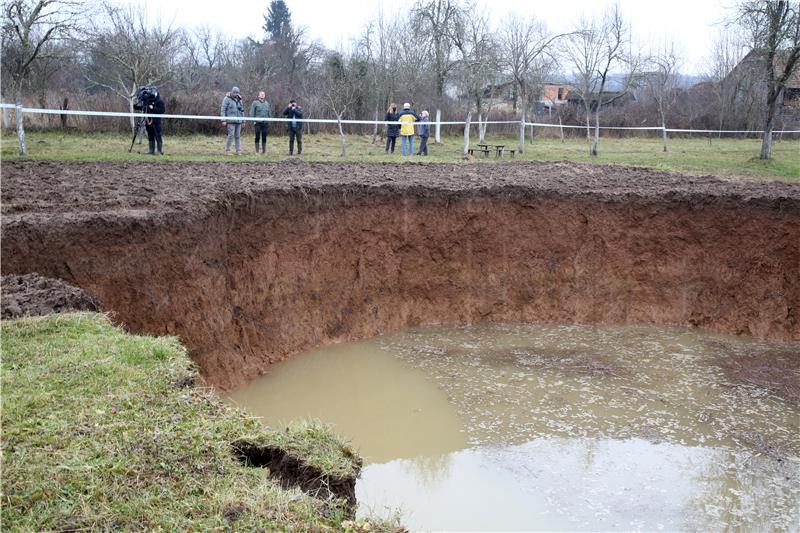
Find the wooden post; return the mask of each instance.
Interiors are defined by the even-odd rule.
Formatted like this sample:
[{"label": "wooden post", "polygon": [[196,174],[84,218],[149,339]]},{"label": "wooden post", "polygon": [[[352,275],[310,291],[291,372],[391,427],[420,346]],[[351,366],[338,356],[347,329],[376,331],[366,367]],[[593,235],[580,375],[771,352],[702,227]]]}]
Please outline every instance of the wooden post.
[{"label": "wooden post", "polygon": [[469,144],[470,125],[471,121],[471,110],[467,112],[464,134],[464,149],[463,154],[468,156]]},{"label": "wooden post", "polygon": [[2,128],[5,129],[10,129],[9,109],[4,107],[3,109],[2,107]]},{"label": "wooden post", "polygon": [[436,113],[435,138],[435,143],[437,144],[441,144],[441,139],[440,135],[441,123],[440,124],[441,118],[441,110],[437,108]]},{"label": "wooden post", "polygon": [[375,122],[373,130],[371,144],[375,145],[376,141],[378,132],[378,124],[377,124],[379,117],[379,109],[380,108],[376,107],[375,112]]}]

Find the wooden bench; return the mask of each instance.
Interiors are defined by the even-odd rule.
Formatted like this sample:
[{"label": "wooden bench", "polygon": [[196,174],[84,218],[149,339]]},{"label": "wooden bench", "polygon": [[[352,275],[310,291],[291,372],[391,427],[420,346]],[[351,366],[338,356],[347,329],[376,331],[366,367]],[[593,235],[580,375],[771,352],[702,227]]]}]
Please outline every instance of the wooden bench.
[{"label": "wooden bench", "polygon": [[468,154],[473,156],[475,151],[480,152],[482,153],[484,157],[488,157],[490,150],[487,148],[479,148],[477,149],[473,148],[469,148],[468,150]]}]

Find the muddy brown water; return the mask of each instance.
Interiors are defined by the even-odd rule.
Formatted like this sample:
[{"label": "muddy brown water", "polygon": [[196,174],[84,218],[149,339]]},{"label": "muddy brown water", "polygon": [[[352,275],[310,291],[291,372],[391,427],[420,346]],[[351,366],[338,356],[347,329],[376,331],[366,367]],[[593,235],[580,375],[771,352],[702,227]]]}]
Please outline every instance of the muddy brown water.
[{"label": "muddy brown water", "polygon": [[[484,325],[480,326],[418,328],[364,342],[339,345],[307,353],[275,366],[270,374],[230,394],[230,399],[272,425],[308,417],[322,420],[353,441],[366,460],[357,488],[360,516],[398,517],[411,529],[503,530],[756,529],[797,530],[800,522],[800,407],[787,387],[800,382],[800,342],[772,342],[671,327],[635,326]],[[783,375],[781,383],[749,378],[743,367],[764,359],[782,362]],[[739,361],[734,372],[727,361]]]}]

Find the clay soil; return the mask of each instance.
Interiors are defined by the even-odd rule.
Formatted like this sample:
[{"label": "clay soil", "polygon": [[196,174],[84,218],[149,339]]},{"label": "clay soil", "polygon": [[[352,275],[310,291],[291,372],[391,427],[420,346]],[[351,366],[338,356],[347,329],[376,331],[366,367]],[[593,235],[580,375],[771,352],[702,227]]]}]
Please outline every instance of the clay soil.
[{"label": "clay soil", "polygon": [[569,163],[437,164],[335,164],[292,161],[275,164],[239,163],[96,163],[6,162],[3,166],[2,211],[2,274],[38,273],[62,279],[95,295],[130,331],[179,335],[209,381],[225,389],[263,373],[273,362],[318,345],[373,336],[411,325],[484,322],[651,323],[692,325],[729,333],[800,341],[800,184],[780,182],[758,183],[659,172],[650,169]]}]

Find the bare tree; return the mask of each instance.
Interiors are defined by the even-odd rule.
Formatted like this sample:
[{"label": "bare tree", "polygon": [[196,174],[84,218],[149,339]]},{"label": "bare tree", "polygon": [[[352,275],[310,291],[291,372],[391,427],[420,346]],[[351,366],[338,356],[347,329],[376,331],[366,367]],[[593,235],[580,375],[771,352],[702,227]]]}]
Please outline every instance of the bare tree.
[{"label": "bare tree", "polygon": [[[594,140],[590,146],[590,154],[596,156],[599,152],[599,117],[602,107],[626,96],[632,88],[640,62],[629,53],[630,35],[618,4],[614,4],[605,11],[601,19],[582,17],[576,31],[571,35],[565,48],[565,56],[573,70],[574,82],[573,90],[581,99],[584,105],[588,140],[589,134],[591,112],[594,111],[595,121],[595,131]],[[620,70],[625,70],[625,78],[620,89],[612,94],[605,94],[610,75]]]},{"label": "bare tree", "polygon": [[[363,28],[362,34],[358,41],[358,45],[361,49],[369,66],[370,83],[374,108],[375,121],[379,121],[381,110],[385,110],[394,94],[397,82],[398,66],[398,57],[393,53],[395,48],[394,43],[400,30],[396,22],[386,16],[380,7],[376,17]],[[376,142],[379,126],[375,124],[372,135],[372,144]]]},{"label": "bare tree", "polygon": [[[444,89],[448,76],[455,67],[455,62],[453,58],[453,44],[452,39],[453,27],[459,15],[459,8],[456,0],[425,0],[416,5],[413,18],[419,22],[420,35],[427,38],[426,43],[433,61],[436,95],[441,102],[444,96]],[[408,35],[398,35],[399,40],[408,39]]]},{"label": "bare tree", "polygon": [[367,75],[366,63],[354,56],[349,59],[339,52],[334,52],[329,55],[324,64],[319,85],[319,91],[326,105],[335,115],[340,136],[341,150],[341,157],[346,156],[346,141],[341,121],[348,109],[352,107],[356,100],[358,93],[359,82]]},{"label": "bare tree", "polygon": [[40,62],[53,60],[52,49],[49,45],[58,40],[67,38],[74,29],[77,16],[82,3],[76,0],[9,0],[3,6],[2,50],[4,71],[12,78],[15,103],[17,107],[16,121],[19,150],[20,155],[27,155],[23,117],[21,112],[23,88],[33,70]]},{"label": "bare tree", "polygon": [[[537,84],[541,86],[545,72],[547,72],[554,61],[554,55],[552,47],[556,41],[564,36],[563,34],[555,35],[549,33],[544,22],[534,18],[522,20],[515,13],[508,13],[503,22],[498,37],[502,67],[510,74],[514,81],[514,110],[521,101],[521,119],[523,132],[529,102]],[[524,153],[524,133],[521,133],[519,149],[520,153]]]},{"label": "bare tree", "polygon": [[[132,5],[122,6],[108,2],[102,5],[106,21],[95,21],[88,31],[89,51],[89,62],[86,66],[84,77],[93,85],[108,89],[126,100],[129,105],[129,110],[132,114],[138,88],[145,84],[158,84],[167,80],[173,75],[173,61],[176,56],[181,43],[180,30],[169,25],[164,27],[159,20],[150,25],[143,10],[138,10]],[[132,131],[136,126],[132,116],[130,122]]]},{"label": "bare tree", "polygon": [[766,87],[765,111],[762,143],[760,159],[771,159],[774,122],[778,106],[783,97],[787,82],[800,64],[800,3],[783,0],[747,0],[739,2],[736,9],[737,13],[736,23],[747,30],[753,36],[754,48],[763,61],[763,70]]},{"label": "bare tree", "polygon": [[496,79],[499,69],[499,64],[495,51],[497,47],[490,29],[488,12],[479,12],[475,4],[467,4],[463,10],[456,19],[452,27],[452,40],[460,55],[457,71],[459,84],[467,97],[467,111],[468,116],[474,103],[478,118],[479,137],[482,142],[485,128],[482,124],[484,91],[487,86]]},{"label": "bare tree", "polygon": [[742,73],[734,68],[741,62],[745,54],[741,35],[730,27],[721,29],[712,46],[711,56],[707,63],[709,69],[706,76],[713,84],[714,94],[716,99],[717,123],[719,131],[724,128],[726,118],[731,112],[735,104],[736,97],[742,83]]},{"label": "bare tree", "polygon": [[679,70],[681,62],[680,54],[676,51],[674,41],[662,45],[650,59],[653,70],[647,73],[646,78],[647,87],[656,103],[661,122],[663,142],[663,151],[668,153],[668,137],[666,127],[666,114],[674,100],[679,78]]}]

